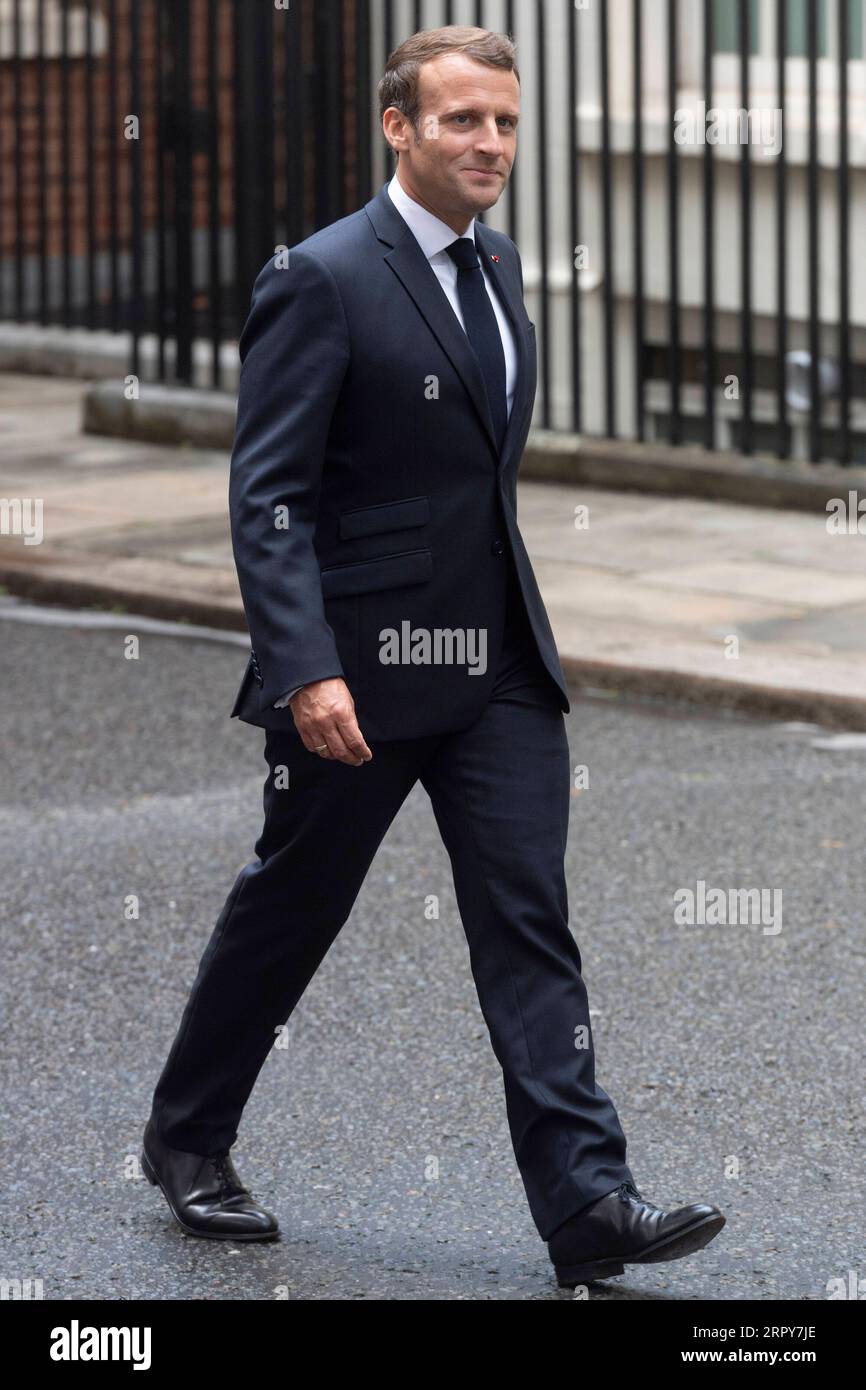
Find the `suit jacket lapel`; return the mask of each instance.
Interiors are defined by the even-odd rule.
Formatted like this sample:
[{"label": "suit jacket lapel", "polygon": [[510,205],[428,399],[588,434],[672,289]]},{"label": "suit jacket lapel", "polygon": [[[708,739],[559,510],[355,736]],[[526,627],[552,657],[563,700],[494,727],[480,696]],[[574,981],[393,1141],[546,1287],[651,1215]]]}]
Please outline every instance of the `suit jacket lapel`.
[{"label": "suit jacket lapel", "polygon": [[[385,185],[367,205],[365,210],[379,239],[391,247],[384,258],[410,295],[465,385],[499,464],[505,460],[513,433],[517,430],[519,412],[523,407],[523,389],[526,383],[527,347],[523,330],[519,324],[514,303],[515,287],[501,275],[494,275],[494,283],[511,321],[518,353],[518,378],[514,400],[501,456],[498,455],[494,429],[480,366],[468,338],[453,311],[438,279],[413,234],[395,207]],[[476,239],[479,251],[494,271],[500,270],[503,263],[496,264],[489,259],[491,252],[483,226],[476,222]]]}]

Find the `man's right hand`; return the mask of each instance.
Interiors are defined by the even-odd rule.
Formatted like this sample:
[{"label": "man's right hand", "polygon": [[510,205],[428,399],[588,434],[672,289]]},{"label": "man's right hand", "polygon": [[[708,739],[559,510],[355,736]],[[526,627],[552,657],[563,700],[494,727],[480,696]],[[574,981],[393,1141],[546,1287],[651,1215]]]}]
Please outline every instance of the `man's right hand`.
[{"label": "man's right hand", "polygon": [[295,723],[305,748],[322,758],[338,760],[352,766],[359,766],[372,759],[372,753],[364,739],[355,716],[354,701],[343,678],[328,678],[305,686],[291,698],[290,705]]}]

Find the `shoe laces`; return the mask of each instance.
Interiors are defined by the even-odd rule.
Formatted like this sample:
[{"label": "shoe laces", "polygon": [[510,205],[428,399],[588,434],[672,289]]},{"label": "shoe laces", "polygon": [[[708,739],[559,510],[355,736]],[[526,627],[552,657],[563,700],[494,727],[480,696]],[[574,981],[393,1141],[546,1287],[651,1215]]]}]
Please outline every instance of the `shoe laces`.
[{"label": "shoe laces", "polygon": [[643,1200],[642,1195],[631,1181],[623,1182],[615,1189],[620,1199],[623,1203],[627,1204],[635,1198],[639,1200]]},{"label": "shoe laces", "polygon": [[220,1185],[221,1195],[227,1195],[233,1188],[233,1180],[228,1169],[229,1157],[229,1150],[227,1149],[212,1156],[213,1165]]}]

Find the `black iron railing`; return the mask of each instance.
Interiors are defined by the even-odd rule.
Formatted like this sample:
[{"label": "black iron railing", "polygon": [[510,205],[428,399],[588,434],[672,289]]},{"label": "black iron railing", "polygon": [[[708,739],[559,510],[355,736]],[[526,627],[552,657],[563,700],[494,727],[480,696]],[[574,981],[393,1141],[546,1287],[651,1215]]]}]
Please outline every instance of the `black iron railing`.
[{"label": "black iron railing", "polygon": [[[843,461],[866,461],[866,277],[852,261],[852,232],[864,215],[864,0],[434,0],[295,0],[286,8],[254,0],[0,0],[0,320],[128,332],[132,373],[211,386],[224,385],[225,346],[240,334],[254,276],[269,254],[362,205],[394,170],[377,125],[374,90],[387,53],[413,30],[452,22],[481,24],[516,36],[523,89],[520,153],[507,194],[487,218],[515,238],[523,258],[528,306],[538,325],[539,377],[536,423],[546,428]],[[712,112],[727,118],[740,109],[752,115],[738,141],[708,139]],[[778,149],[753,139],[754,124],[778,115]]]}]

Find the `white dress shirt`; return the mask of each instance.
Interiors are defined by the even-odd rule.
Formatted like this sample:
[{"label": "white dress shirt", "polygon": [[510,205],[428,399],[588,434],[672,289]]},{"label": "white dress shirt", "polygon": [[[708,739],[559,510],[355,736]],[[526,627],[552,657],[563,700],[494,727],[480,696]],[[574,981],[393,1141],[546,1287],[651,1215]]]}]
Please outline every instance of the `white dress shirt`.
[{"label": "white dress shirt", "polygon": [[[436,276],[461,326],[466,331],[457,290],[458,268],[445,249],[459,237],[454,230],[407,194],[395,173],[388,186],[388,192],[396,208],[413,233]],[[494,310],[502,339],[506,370],[506,392],[507,414],[511,413],[517,376],[518,359],[513,332],[507,315],[491,283],[490,273],[479,251],[485,286]],[[304,686],[299,686],[275,702],[274,708],[285,708],[294,694]],[[475,218],[462,235],[474,242]]]},{"label": "white dress shirt", "polygon": [[[465,329],[457,291],[458,268],[445,249],[459,238],[453,229],[410,197],[405,191],[396,173],[388,185],[388,192],[398,211],[409,226],[436,275],[461,325]],[[483,255],[479,252],[485,286],[494,310],[502,339],[506,368],[506,385],[507,411],[510,417],[517,376],[518,358],[510,322],[498,296],[491,283],[489,270],[485,263]],[[462,236],[474,240],[474,217]]]}]

